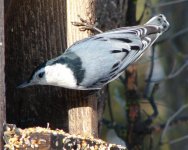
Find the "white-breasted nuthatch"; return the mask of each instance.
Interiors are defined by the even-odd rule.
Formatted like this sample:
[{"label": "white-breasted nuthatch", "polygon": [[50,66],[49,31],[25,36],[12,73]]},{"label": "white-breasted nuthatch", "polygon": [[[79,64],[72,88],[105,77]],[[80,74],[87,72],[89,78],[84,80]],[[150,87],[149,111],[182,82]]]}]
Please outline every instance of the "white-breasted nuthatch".
[{"label": "white-breasted nuthatch", "polygon": [[164,15],[161,14],[152,18],[146,23],[142,25],[130,27],[125,27],[119,28],[102,33],[86,38],[75,43],[71,46],[61,55],[38,66],[33,72],[30,78],[25,82],[17,87],[21,88],[33,85],[50,85],[63,87],[72,89],[83,90],[87,90],[100,89],[106,84],[120,76],[123,71],[131,64],[137,60],[143,54],[145,50],[155,42],[157,38],[169,28],[169,24],[166,19]]}]

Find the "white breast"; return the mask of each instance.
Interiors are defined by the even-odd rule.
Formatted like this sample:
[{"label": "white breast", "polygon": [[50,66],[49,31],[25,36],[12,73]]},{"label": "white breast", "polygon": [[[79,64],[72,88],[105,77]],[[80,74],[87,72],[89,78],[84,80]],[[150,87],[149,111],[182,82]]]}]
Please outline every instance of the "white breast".
[{"label": "white breast", "polygon": [[68,65],[62,64],[57,64],[50,66],[46,66],[45,69],[45,77],[47,84],[57,86],[69,88],[74,89],[77,87],[77,82],[71,69],[66,66]]}]

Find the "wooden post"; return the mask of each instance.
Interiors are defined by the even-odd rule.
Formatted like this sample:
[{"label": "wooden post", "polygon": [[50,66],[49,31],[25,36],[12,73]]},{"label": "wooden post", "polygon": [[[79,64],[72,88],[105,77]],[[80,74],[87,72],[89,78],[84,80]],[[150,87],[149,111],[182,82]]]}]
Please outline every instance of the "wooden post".
[{"label": "wooden post", "polygon": [[3,124],[5,121],[6,116],[5,101],[5,74],[4,70],[5,62],[5,58],[4,51],[5,53],[4,38],[4,0],[0,0],[0,149],[3,149],[3,142],[2,138],[3,134]]},{"label": "wooden post", "polygon": [[[69,133],[72,134],[77,134],[97,137],[98,135],[98,129],[97,108],[97,100],[96,96],[87,96],[87,98],[86,99],[83,93],[84,92],[78,92],[70,91],[71,94],[75,95],[75,99],[71,100],[70,99],[69,106],[68,116],[69,122],[68,120],[69,128]],[[92,22],[93,22],[95,17],[94,14],[94,0],[88,0],[90,1],[82,0],[67,0],[67,45],[69,46],[74,43],[74,42],[89,36],[91,32],[83,32],[79,31],[79,28],[72,25],[71,22],[76,21],[80,21],[78,17],[79,14],[83,19],[86,19]]]},{"label": "wooden post", "polygon": [[47,122],[49,122],[51,128],[59,128],[68,131],[68,126],[67,122],[68,118],[68,113],[66,101],[64,95],[66,95],[64,89],[62,88],[50,86],[35,86],[23,89],[17,89],[16,86],[20,83],[29,78],[33,70],[39,65],[45,61],[58,56],[61,55],[66,48],[66,5],[64,0],[30,0],[32,1],[24,0],[11,0],[11,2],[8,6],[6,12],[5,33],[6,31],[6,68],[5,66],[6,74],[6,88],[7,122],[16,124],[18,126],[23,128],[31,126],[41,126],[46,127]]}]

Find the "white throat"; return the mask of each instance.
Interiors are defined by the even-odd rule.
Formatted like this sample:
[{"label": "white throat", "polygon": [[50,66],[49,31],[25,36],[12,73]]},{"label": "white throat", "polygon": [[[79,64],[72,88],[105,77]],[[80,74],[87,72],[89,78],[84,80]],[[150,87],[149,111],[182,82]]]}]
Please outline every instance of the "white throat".
[{"label": "white throat", "polygon": [[45,69],[45,79],[48,85],[51,85],[63,87],[74,89],[77,87],[77,82],[71,69],[66,66],[68,65],[62,64],[55,64],[51,66],[46,66]]}]

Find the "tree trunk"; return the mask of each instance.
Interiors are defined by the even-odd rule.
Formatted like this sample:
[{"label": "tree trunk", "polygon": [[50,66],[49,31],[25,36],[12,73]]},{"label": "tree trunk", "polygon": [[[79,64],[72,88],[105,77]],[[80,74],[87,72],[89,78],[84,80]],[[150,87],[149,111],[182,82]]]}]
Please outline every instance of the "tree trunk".
[{"label": "tree trunk", "polygon": [[21,82],[28,79],[35,67],[45,61],[62,54],[66,47],[66,15],[65,8],[66,6],[65,1],[59,0],[11,0],[11,5],[7,6],[6,15],[6,20],[5,24],[6,28],[6,80],[7,89],[6,91],[7,99],[7,122],[15,124],[20,127],[37,126],[41,126],[46,127],[47,122],[49,122],[51,128],[63,128],[66,132],[68,129],[67,121],[68,115],[65,92],[64,88],[60,88],[49,86],[35,86],[23,89],[16,89],[16,86]]},{"label": "tree trunk", "polygon": [[5,96],[5,75],[4,68],[5,62],[5,58],[4,51],[5,53],[4,34],[4,0],[0,0],[0,149],[3,149],[3,143],[2,139],[3,133],[3,124],[5,121],[6,117]]},{"label": "tree trunk", "polygon": [[[69,104],[68,118],[69,116],[69,133],[72,134],[77,134],[91,136],[97,137],[98,135],[98,129],[97,108],[97,99],[96,95],[88,96],[86,92],[72,91],[68,91],[70,95],[74,94],[75,98],[76,99],[70,99],[68,106]],[[95,19],[94,12],[94,0],[84,1],[86,0],[76,0],[78,1],[72,0],[67,0],[67,45],[69,46],[75,42],[89,36],[91,32],[83,32],[79,31],[79,28],[72,25],[71,22],[76,21],[80,22],[78,15],[79,15],[85,19],[86,19],[92,23],[93,23]]]}]

